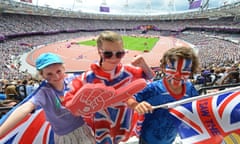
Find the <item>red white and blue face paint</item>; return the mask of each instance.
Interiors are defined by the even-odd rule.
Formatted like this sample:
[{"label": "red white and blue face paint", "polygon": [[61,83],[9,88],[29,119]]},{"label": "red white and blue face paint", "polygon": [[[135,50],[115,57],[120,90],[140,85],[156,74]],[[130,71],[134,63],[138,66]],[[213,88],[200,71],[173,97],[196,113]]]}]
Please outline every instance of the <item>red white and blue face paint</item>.
[{"label": "red white and blue face paint", "polygon": [[192,61],[193,60],[180,58],[179,59],[173,60],[168,60],[165,70],[166,77],[173,85],[174,86],[179,86],[185,82],[189,77],[191,73]]}]

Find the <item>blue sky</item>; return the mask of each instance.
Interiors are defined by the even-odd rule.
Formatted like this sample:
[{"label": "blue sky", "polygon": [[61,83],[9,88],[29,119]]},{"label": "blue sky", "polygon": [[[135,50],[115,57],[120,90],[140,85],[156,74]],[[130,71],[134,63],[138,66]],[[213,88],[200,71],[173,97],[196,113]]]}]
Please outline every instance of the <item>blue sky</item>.
[{"label": "blue sky", "polygon": [[[107,3],[105,4],[110,7],[110,12],[113,13],[149,13],[163,13],[175,11],[184,11],[188,10],[189,4],[188,5],[188,0],[32,0],[33,4],[44,5],[48,5],[55,8],[59,8],[59,7],[71,10],[80,10],[86,12],[99,12],[99,7],[103,2]],[[209,7],[216,7],[220,6],[225,2],[230,3],[235,2],[240,0],[209,0]],[[128,3],[128,7],[124,6]],[[15,1],[19,1],[21,0],[17,0]],[[173,3],[175,4],[171,4],[171,2]],[[205,1],[207,0],[202,0]]]}]

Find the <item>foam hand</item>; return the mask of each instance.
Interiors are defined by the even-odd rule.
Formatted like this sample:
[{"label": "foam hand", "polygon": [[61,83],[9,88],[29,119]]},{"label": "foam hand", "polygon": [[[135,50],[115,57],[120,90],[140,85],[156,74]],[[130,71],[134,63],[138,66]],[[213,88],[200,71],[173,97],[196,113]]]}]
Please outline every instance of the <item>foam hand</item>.
[{"label": "foam hand", "polygon": [[115,96],[113,97],[108,101],[106,101],[106,106],[114,105],[116,103],[120,102],[125,101],[131,97],[138,92],[142,90],[146,87],[146,81],[143,79],[139,79],[135,80],[128,84],[127,86],[121,87],[117,89],[116,90]]},{"label": "foam hand", "polygon": [[75,94],[72,99],[68,100],[65,104],[65,106],[72,114],[77,116],[84,115],[88,115],[96,112],[107,107],[126,100],[132,96],[134,94],[142,90],[146,85],[146,81],[143,79],[139,79],[132,82],[126,86],[120,88],[116,90],[114,88],[110,86],[106,86],[103,84],[86,84],[78,90]]},{"label": "foam hand", "polygon": [[72,114],[77,116],[82,115],[87,115],[95,112],[103,108],[104,108],[105,100],[109,99],[114,96],[115,92],[115,89],[112,87],[108,87],[103,84],[86,84],[78,90],[75,94],[72,99],[66,102],[65,107],[69,110],[70,110]]}]

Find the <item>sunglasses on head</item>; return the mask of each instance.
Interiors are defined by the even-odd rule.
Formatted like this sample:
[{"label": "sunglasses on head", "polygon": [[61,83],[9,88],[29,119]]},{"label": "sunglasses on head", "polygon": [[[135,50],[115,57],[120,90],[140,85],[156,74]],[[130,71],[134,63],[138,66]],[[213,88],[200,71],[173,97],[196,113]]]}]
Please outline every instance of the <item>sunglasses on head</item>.
[{"label": "sunglasses on head", "polygon": [[125,55],[125,51],[119,51],[115,52],[109,51],[104,51],[102,52],[104,57],[105,58],[110,59],[114,54],[116,57],[117,58],[121,58]]}]

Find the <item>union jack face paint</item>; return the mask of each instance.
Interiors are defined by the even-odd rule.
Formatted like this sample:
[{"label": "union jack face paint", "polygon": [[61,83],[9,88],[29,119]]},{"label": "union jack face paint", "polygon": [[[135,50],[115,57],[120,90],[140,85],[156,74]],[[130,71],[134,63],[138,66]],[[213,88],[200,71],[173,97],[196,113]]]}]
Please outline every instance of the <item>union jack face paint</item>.
[{"label": "union jack face paint", "polygon": [[189,59],[177,58],[179,59],[172,60],[168,60],[165,70],[166,77],[174,86],[178,86],[184,83],[189,77],[191,73],[192,62],[193,61]]}]

